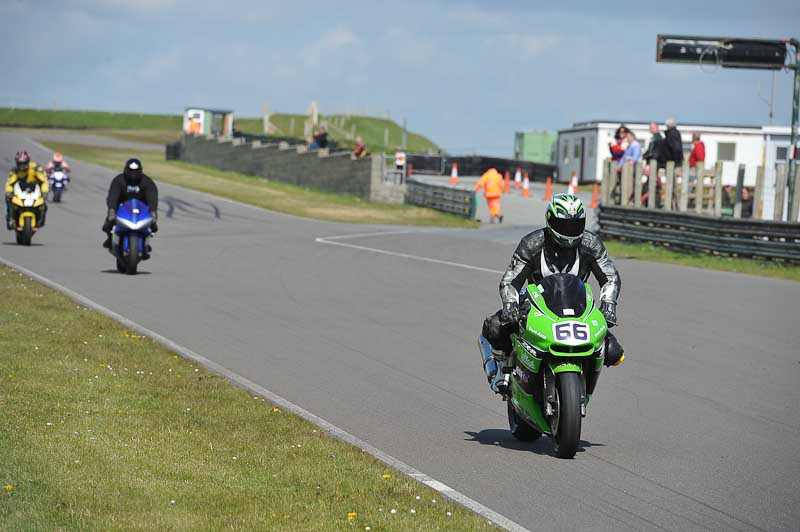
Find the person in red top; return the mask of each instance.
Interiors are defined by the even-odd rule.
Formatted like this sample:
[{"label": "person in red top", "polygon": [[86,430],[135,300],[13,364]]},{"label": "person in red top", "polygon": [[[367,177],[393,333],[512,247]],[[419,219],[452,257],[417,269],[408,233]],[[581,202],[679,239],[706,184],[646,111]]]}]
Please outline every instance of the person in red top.
[{"label": "person in red top", "polygon": [[692,135],[693,146],[692,150],[690,154],[689,162],[689,166],[693,168],[695,167],[697,162],[705,162],[705,147],[704,143],[700,139],[700,134],[695,131]]},{"label": "person in red top", "polygon": [[503,176],[494,168],[489,168],[482,176],[474,188],[475,193],[483,187],[485,197],[488,205],[490,216],[490,223],[497,219],[499,224],[503,222],[503,216],[500,211],[501,197],[503,193],[504,185]]}]

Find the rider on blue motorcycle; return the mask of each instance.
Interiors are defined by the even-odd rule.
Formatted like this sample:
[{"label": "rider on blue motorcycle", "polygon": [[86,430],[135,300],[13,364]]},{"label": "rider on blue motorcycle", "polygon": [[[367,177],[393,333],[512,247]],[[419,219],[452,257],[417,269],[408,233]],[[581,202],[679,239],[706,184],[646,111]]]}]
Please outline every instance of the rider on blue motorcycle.
[{"label": "rider on blue motorcycle", "polygon": [[[558,194],[549,203],[546,214],[546,227],[525,235],[517,247],[510,263],[500,282],[500,294],[504,308],[485,319],[482,334],[491,343],[493,357],[500,369],[510,365],[511,344],[510,335],[516,329],[520,307],[520,292],[527,282],[539,284],[544,277],[556,273],[570,273],[586,281],[592,273],[600,284],[599,308],[611,328],[617,323],[616,307],[621,285],[620,276],[598,236],[585,230],[586,215],[582,202],[577,196],[569,194]],[[609,332],[606,336],[605,366],[620,365],[624,359],[622,347],[614,335]],[[504,393],[508,385],[508,375],[501,370],[494,375],[489,375],[492,389],[498,393]]]},{"label": "rider on blue motorcycle", "polygon": [[[151,213],[153,220],[150,229],[152,233],[158,232],[157,224],[158,190],[154,181],[143,173],[142,163],[139,159],[131,158],[125,164],[124,171],[112,180],[107,197],[107,216],[101,230],[107,234],[107,238],[103,243],[103,247],[111,249],[111,231],[114,226],[116,218],[116,211],[121,204],[131,199],[137,199],[146,203]],[[146,252],[151,251],[147,248]]]}]

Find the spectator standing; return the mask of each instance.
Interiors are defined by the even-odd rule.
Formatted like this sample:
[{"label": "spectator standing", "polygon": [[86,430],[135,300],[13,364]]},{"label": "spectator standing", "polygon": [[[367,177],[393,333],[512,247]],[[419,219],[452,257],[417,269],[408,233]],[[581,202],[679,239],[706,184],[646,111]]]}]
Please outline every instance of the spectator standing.
[{"label": "spectator standing", "polygon": [[659,155],[660,145],[663,139],[656,122],[651,122],[649,126],[651,137],[643,157],[646,162],[652,159],[658,159]]},{"label": "spectator standing", "polygon": [[641,159],[642,153],[641,146],[632,131],[626,129],[625,140],[625,149],[621,157],[616,161],[618,172],[626,162],[631,161],[634,165]]},{"label": "spectator standing", "polygon": [[366,145],[364,143],[362,136],[356,136],[356,145],[351,155],[352,160],[358,159],[366,157],[368,154]]},{"label": "spectator standing", "polygon": [[307,149],[310,151],[318,150],[320,147],[317,142],[317,138],[319,134],[318,130],[314,129],[311,137],[306,138]]},{"label": "spectator standing", "polygon": [[693,146],[689,159],[689,166],[693,168],[695,167],[697,162],[705,162],[705,146],[700,138],[700,134],[697,132],[693,132],[692,137]]},{"label": "spectator standing", "polygon": [[663,165],[672,160],[678,168],[683,162],[683,147],[681,135],[678,129],[674,118],[668,118],[665,122],[666,129],[664,140],[659,151],[659,166],[661,166],[663,160]]},{"label": "spectator standing", "polygon": [[614,136],[615,142],[609,144],[609,149],[613,160],[618,163],[617,166],[620,167],[619,162],[623,155],[627,146],[627,142],[626,138],[628,129],[623,123],[617,129]]}]

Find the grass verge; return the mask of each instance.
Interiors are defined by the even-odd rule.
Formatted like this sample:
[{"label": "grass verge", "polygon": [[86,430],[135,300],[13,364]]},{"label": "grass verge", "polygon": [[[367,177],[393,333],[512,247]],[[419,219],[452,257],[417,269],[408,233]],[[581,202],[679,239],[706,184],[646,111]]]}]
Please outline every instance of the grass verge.
[{"label": "grass verge", "polygon": [[126,159],[134,155],[139,156],[142,160],[146,173],[157,180],[192,189],[202,191],[267,209],[305,217],[338,222],[451,227],[479,227],[477,222],[430,209],[404,205],[388,205],[370,202],[354,196],[329,193],[231,172],[227,172],[204,166],[164,160],[161,152],[148,152],[132,154],[130,150],[104,148],[73,144],[44,142],[50,149],[64,153],[67,158],[74,158],[108,167],[115,170],[121,170]]},{"label": "grass verge", "polygon": [[647,243],[634,243],[608,240],[604,242],[609,254],[616,258],[638,259],[653,262],[668,263],[708,269],[741,273],[765,277],[781,278],[800,282],[800,266],[742,258],[734,258],[697,253],[697,254],[679,252]]},{"label": "grass verge", "polygon": [[445,499],[437,493],[391,469],[359,450],[332,438],[304,420],[285,413],[145,338],[6,267],[0,267],[0,291],[16,294],[15,305],[0,309],[0,412],[0,521],[4,530],[366,530],[493,530],[482,518]]}]

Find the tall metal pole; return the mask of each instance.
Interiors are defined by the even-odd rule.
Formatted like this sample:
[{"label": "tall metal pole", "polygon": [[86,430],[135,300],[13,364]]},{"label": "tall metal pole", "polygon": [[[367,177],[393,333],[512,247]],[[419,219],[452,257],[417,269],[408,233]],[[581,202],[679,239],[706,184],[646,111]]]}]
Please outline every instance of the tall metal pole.
[{"label": "tall metal pole", "polygon": [[791,67],[794,71],[791,130],[790,137],[790,148],[792,152],[788,168],[788,196],[789,216],[788,221],[795,223],[797,214],[791,212],[795,193],[795,177],[797,169],[797,165],[798,147],[797,143],[798,139],[797,131],[798,125],[798,117],[800,110],[800,42],[792,38],[791,43],[794,48],[794,63]]}]

